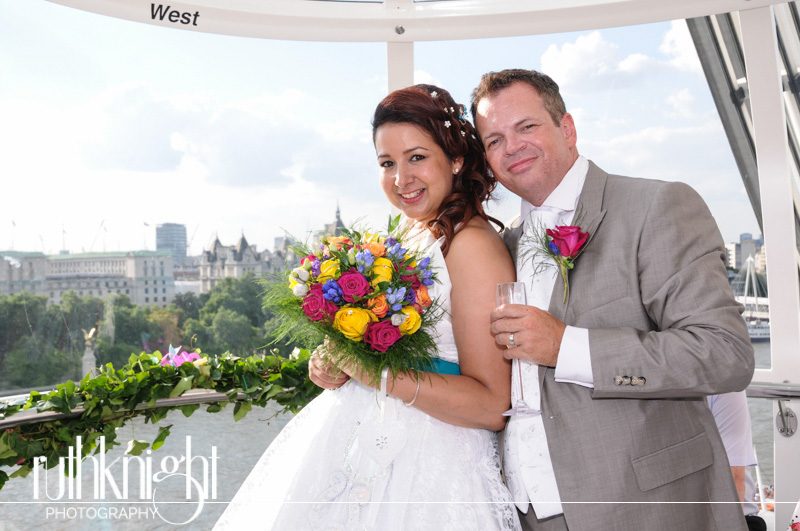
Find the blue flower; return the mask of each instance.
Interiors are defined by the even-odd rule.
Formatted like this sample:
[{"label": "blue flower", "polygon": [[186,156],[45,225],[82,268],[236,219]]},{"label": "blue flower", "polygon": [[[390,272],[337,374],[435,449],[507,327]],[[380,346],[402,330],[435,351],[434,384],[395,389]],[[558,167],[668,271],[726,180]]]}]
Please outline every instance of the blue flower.
[{"label": "blue flower", "polygon": [[374,262],[375,258],[369,250],[365,249],[357,253],[355,257],[357,268],[359,272],[363,274],[367,274],[371,268]]},{"label": "blue flower", "polygon": [[425,257],[419,261],[418,268],[421,269],[428,269],[431,261],[430,257]]},{"label": "blue flower", "polygon": [[315,277],[320,275],[320,267],[321,261],[317,259],[313,261],[311,267],[312,273]]},{"label": "blue flower", "polygon": [[405,302],[408,304],[414,304],[416,301],[416,292],[412,289],[410,289],[406,291]]},{"label": "blue flower", "polygon": [[553,241],[550,241],[548,245],[548,246],[550,250],[555,256],[559,256],[560,254],[559,248],[557,246]]},{"label": "blue flower", "polygon": [[325,299],[337,304],[342,302],[343,293],[341,288],[335,279],[328,280],[322,287],[323,295]]},{"label": "blue flower", "polygon": [[391,258],[402,261],[405,257],[407,250],[401,247],[400,243],[394,243],[391,247],[387,247],[387,255]]},{"label": "blue flower", "polygon": [[395,288],[391,287],[387,289],[386,295],[386,299],[392,310],[396,312],[402,310],[402,303],[405,299],[407,290],[405,287]]}]

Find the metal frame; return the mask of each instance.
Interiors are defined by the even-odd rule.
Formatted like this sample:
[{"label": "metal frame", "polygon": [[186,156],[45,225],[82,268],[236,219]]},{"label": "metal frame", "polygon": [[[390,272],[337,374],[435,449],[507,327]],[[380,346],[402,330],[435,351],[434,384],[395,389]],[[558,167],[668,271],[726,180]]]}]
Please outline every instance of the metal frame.
[{"label": "metal frame", "polygon": [[761,7],[786,0],[536,0],[455,0],[432,2],[415,2],[411,0],[387,0],[383,2],[347,2],[312,0],[190,0],[164,3],[181,12],[198,13],[197,25],[152,20],[150,0],[49,0],[75,8],[134,21],[179,29],[244,36],[288,40],[345,42],[409,42],[433,40],[450,40],[554,33],[641,24],[676,19],[683,19]]},{"label": "metal frame", "polygon": [[[753,137],[758,167],[765,243],[769,253],[769,273],[767,277],[770,299],[772,370],[757,370],[756,379],[774,382],[784,378],[800,378],[800,357],[796,351],[800,341],[800,320],[797,313],[800,308],[800,281],[798,277],[797,248],[795,237],[795,217],[786,119],[784,113],[783,88],[774,13],[772,6],[741,12],[739,14],[751,112],[753,119]],[[800,486],[795,479],[800,476],[800,461],[791,457],[800,454],[800,437],[786,438],[775,436],[775,461],[782,464],[775,469],[776,523],[791,520],[792,505],[800,496]],[[777,402],[773,402],[773,412],[777,414]]]},{"label": "metal frame", "polygon": [[[800,122],[800,114],[793,111],[798,102],[800,47],[776,36],[774,11],[786,9],[784,0],[542,0],[460,0],[421,2],[410,0],[390,0],[364,3],[309,0],[187,0],[168,4],[177,11],[199,14],[194,25],[152,19],[150,0],[49,0],[56,3],[114,17],[176,29],[275,39],[311,41],[386,42],[390,90],[413,83],[414,41],[472,39],[567,32],[709,16],[739,11],[739,18],[729,15],[689,24],[695,39],[707,39],[714,32],[721,32],[728,45],[737,32],[741,34],[742,50],[731,45],[726,55],[718,45],[709,46],[708,58],[720,64],[710,67],[713,91],[735,153],[746,187],[762,227],[769,254],[769,273],[773,363],[772,370],[757,370],[756,379],[765,382],[800,381],[800,282],[799,275],[800,206],[800,179],[794,163],[800,160],[800,151],[787,148],[788,140],[797,141],[793,130],[787,134],[787,113],[790,127]],[[800,499],[800,460],[800,436],[786,438],[775,436],[776,491],[780,503]],[[744,78],[744,63],[747,67],[747,82],[726,92],[723,82],[726,75],[736,81]],[[776,522],[788,521],[792,507],[778,503]],[[792,6],[792,24],[781,22],[787,31],[793,26],[796,37],[799,17]],[[784,61],[792,66],[784,83],[780,75]],[[794,410],[800,410],[800,400],[794,400]]]}]

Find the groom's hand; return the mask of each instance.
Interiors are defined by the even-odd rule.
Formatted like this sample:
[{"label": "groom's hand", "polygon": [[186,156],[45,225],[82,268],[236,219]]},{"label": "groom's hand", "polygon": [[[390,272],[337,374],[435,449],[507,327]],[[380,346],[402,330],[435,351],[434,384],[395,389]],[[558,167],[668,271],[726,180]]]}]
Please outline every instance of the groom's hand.
[{"label": "groom's hand", "polygon": [[513,304],[506,304],[495,309],[491,315],[491,332],[495,339],[496,344],[506,348],[503,355],[507,359],[515,358],[531,361],[537,364],[552,367],[556,366],[562,338],[566,327],[564,323],[547,312],[532,306]]}]

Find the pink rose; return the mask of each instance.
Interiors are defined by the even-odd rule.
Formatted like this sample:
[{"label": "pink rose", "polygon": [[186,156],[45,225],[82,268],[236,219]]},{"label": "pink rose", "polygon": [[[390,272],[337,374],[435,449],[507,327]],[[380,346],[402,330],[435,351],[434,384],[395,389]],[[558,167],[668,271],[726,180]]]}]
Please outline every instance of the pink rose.
[{"label": "pink rose", "polygon": [[355,302],[355,298],[365,297],[370,291],[370,286],[369,282],[364,275],[355,270],[349,270],[341,275],[337,282],[341,288],[344,300],[347,302],[351,303]]},{"label": "pink rose", "polygon": [[[414,290],[418,289],[422,285],[417,274],[412,274],[408,275],[401,276],[401,280],[405,282],[409,282]],[[406,269],[408,271],[413,270],[413,268],[407,266]]]},{"label": "pink rose", "polygon": [[401,331],[388,320],[378,322],[370,323],[363,337],[364,342],[374,349],[380,352],[385,352],[402,337]]},{"label": "pink rose", "polygon": [[551,248],[555,245],[560,255],[566,258],[574,258],[579,252],[588,239],[589,234],[581,231],[579,226],[557,226],[555,230],[551,229],[546,230],[547,235],[552,238]]},{"label": "pink rose", "polygon": [[336,313],[338,307],[332,302],[324,298],[321,284],[313,284],[304,298],[302,304],[302,308],[305,314],[313,321],[317,321],[329,318]]},{"label": "pink rose", "polygon": [[200,359],[200,356],[195,352],[189,353],[184,351],[172,356],[166,356],[162,358],[161,363],[162,366],[170,365],[176,367],[188,362],[192,362]]}]

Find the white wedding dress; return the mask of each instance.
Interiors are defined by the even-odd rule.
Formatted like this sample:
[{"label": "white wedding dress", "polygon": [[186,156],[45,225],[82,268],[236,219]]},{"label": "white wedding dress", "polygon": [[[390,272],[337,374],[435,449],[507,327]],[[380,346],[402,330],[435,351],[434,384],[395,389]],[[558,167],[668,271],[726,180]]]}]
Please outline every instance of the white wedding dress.
[{"label": "white wedding dress", "polygon": [[[213,529],[336,530],[470,530],[519,529],[517,514],[507,489],[501,480],[496,433],[487,430],[460,427],[443,422],[393,397],[379,399],[378,391],[351,380],[339,389],[324,391],[290,421],[263,454]],[[416,239],[418,245],[428,247],[438,280],[430,289],[432,299],[437,300],[445,313],[436,326],[438,356],[450,362],[459,362],[449,314],[451,282],[438,244],[426,229]]]}]

